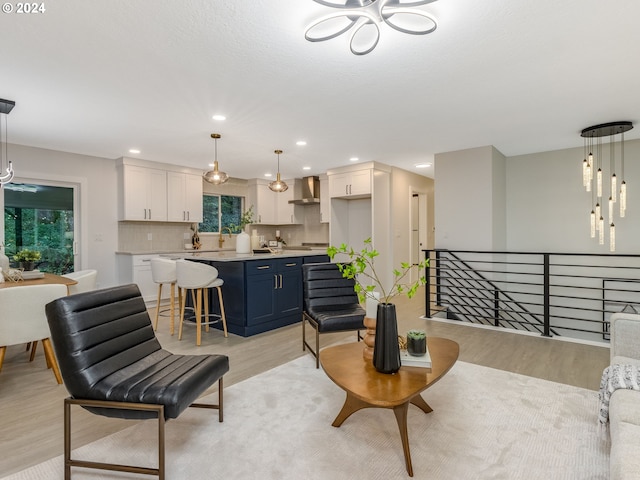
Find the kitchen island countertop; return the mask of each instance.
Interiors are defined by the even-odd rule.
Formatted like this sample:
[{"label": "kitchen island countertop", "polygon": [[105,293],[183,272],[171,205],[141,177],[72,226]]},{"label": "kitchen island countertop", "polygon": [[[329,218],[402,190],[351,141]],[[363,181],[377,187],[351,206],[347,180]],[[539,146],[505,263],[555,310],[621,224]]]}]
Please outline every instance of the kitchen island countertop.
[{"label": "kitchen island countertop", "polygon": [[221,261],[225,262],[234,261],[257,260],[298,257],[322,255],[326,254],[326,248],[309,250],[283,250],[272,253],[256,253],[240,254],[232,250],[224,251],[195,251],[180,253],[175,252],[162,254],[160,256],[176,259],[196,259],[210,261]]}]

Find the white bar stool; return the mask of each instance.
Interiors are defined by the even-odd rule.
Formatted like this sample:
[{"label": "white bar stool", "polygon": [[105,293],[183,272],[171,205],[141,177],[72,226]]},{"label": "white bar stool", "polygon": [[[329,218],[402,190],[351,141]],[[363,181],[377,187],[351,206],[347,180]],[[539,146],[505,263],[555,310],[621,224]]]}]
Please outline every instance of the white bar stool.
[{"label": "white bar stool", "polygon": [[[174,320],[175,298],[175,288],[177,281],[177,276],[176,261],[164,258],[152,258],[150,262],[151,266],[152,279],[158,286],[158,291],[157,304],[155,316],[155,326],[154,328],[157,332],[159,315],[166,316],[166,312],[170,312],[170,334],[174,335]],[[161,310],[162,288],[164,284],[170,284],[170,307]]]},{"label": "white bar stool", "polygon": [[[204,323],[206,331],[209,331],[209,325],[222,321],[223,325],[224,336],[228,337],[227,327],[221,287],[224,283],[222,279],[218,278],[218,270],[214,267],[204,263],[185,260],[176,260],[177,274],[177,282],[180,298],[180,317],[179,334],[178,339],[181,340],[182,336],[187,290],[195,291],[195,316],[197,329],[196,336],[196,345],[201,346],[201,328]],[[220,308],[220,314],[209,314],[208,288],[216,288],[218,292],[218,296]],[[202,314],[202,300],[204,290],[204,322]],[[212,316],[216,320],[209,320]]]}]

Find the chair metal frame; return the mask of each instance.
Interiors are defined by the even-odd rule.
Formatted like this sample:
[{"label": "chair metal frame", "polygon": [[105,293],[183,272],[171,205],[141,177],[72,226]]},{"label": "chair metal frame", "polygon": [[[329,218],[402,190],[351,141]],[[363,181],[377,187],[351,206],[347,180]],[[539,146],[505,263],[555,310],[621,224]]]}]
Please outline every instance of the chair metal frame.
[{"label": "chair metal frame", "polygon": [[[320,335],[318,323],[310,316],[308,315],[306,311],[303,311],[302,322],[302,342],[303,352],[308,348],[311,354],[315,357],[316,367],[318,370],[319,366],[319,339]],[[305,325],[307,321],[314,328],[315,332],[315,351],[312,347],[306,340],[306,332]],[[356,333],[358,342],[362,340],[361,330],[357,330]],[[340,331],[336,331],[334,332],[325,332],[328,333],[335,333]],[[350,331],[348,330],[341,330],[344,331]]]},{"label": "chair metal frame", "polygon": [[[158,476],[158,480],[165,480],[165,427],[164,404],[151,404],[96,400],[67,397],[64,401],[64,465],[65,471],[64,476],[65,480],[71,480],[71,467],[78,467],[90,469],[114,471]],[[72,404],[83,407],[92,407],[156,412],[158,421],[158,468],[148,467],[71,459],[71,408]],[[218,404],[191,403],[190,407],[212,409],[218,410],[219,422],[223,422],[223,376],[218,381]]]}]

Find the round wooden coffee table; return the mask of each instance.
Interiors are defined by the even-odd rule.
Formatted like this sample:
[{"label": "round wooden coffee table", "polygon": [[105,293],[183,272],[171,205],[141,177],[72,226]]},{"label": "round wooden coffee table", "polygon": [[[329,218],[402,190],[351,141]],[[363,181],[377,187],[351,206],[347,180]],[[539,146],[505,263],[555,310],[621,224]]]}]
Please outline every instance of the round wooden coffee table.
[{"label": "round wooden coffee table", "polygon": [[363,359],[362,351],[363,347],[362,343],[349,343],[323,349],[320,353],[320,362],[327,375],[332,381],[346,392],[347,396],[343,406],[332,425],[338,427],[353,413],[364,408],[372,407],[393,409],[398,425],[403,446],[408,475],[413,476],[407,428],[407,415],[409,403],[414,404],[426,413],[430,413],[432,409],[419,394],[435,383],[451,369],[459,356],[459,345],[451,340],[435,337],[428,337],[428,347],[432,362],[432,369],[402,366],[396,374],[383,374],[376,371],[371,362]]}]

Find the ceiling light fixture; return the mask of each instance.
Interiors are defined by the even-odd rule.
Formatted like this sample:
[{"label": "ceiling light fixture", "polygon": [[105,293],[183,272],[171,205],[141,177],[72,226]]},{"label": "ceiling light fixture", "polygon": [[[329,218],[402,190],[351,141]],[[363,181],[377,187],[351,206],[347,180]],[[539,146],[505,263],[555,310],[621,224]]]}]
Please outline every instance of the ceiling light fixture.
[{"label": "ceiling light fixture", "polygon": [[129,153],[134,154],[139,154],[142,152],[138,149],[131,149],[130,148]]},{"label": "ceiling light fixture", "polygon": [[[587,192],[591,192],[590,236],[596,239],[596,231],[599,244],[604,245],[605,229],[605,221],[603,207],[603,191],[605,183],[609,186],[607,225],[609,225],[609,250],[614,253],[616,246],[616,231],[614,221],[614,210],[615,203],[619,203],[619,217],[624,218],[626,214],[627,198],[627,187],[624,175],[624,133],[634,128],[632,122],[626,121],[618,121],[593,126],[583,129],[581,135],[584,139],[584,159],[582,163],[582,171],[583,185]],[[604,136],[609,136],[609,182],[603,182],[604,171],[607,167],[603,161],[602,146],[602,140]],[[619,156],[620,160],[620,178],[616,174],[616,149],[614,136],[620,134]],[[621,181],[618,186],[618,177]]]},{"label": "ceiling light fixture", "polygon": [[222,184],[228,181],[229,177],[225,172],[219,171],[218,161],[217,156],[217,140],[222,136],[216,133],[212,133],[210,138],[213,138],[215,142],[215,154],[214,161],[213,170],[205,172],[203,175],[204,180],[212,184],[217,185]]},{"label": "ceiling light fixture", "polygon": [[[5,119],[4,146],[4,153],[3,155],[1,137],[2,126],[0,122],[0,189],[6,184],[10,183],[14,177],[14,172],[12,164],[8,156],[8,134],[7,119]],[[5,115],[9,114],[15,106],[15,102],[10,100],[0,99],[0,118]],[[2,170],[6,160],[7,164],[6,170]],[[6,175],[2,173],[6,171]]]},{"label": "ceiling light fixture", "polygon": [[226,120],[226,117],[223,115],[217,114],[212,116],[212,119],[218,121],[222,121]]},{"label": "ceiling light fixture", "polygon": [[278,158],[277,169],[276,181],[270,182],[268,186],[270,190],[275,191],[273,192],[280,193],[285,191],[288,189],[288,185],[283,181],[281,181],[279,166],[279,158],[283,151],[281,150],[275,150],[274,153],[276,153]]},{"label": "ceiling light fixture", "polygon": [[405,2],[401,0],[312,0],[321,5],[341,10],[341,11],[323,16],[310,25],[305,32],[305,39],[311,42],[319,42],[329,40],[353,29],[350,40],[350,51],[356,55],[365,55],[371,52],[377,45],[380,38],[380,27],[383,23],[400,32],[415,35],[426,35],[436,30],[437,22],[434,17],[416,7],[431,3],[437,0],[417,0]]},{"label": "ceiling light fixture", "polygon": [[296,142],[296,145],[301,146],[306,146],[307,144],[307,142],[303,140],[301,140]]}]

